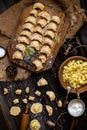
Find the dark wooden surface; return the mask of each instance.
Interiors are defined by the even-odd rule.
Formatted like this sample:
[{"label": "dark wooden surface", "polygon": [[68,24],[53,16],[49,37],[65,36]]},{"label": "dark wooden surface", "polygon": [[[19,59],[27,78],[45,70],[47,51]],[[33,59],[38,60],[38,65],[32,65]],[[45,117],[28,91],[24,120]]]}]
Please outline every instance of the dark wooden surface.
[{"label": "dark wooden surface", "polygon": [[[12,116],[9,118],[13,118],[15,123],[15,127],[19,130],[20,122],[22,114],[23,111],[24,113],[25,107],[26,106],[22,103],[21,99],[24,98],[24,97],[28,98],[28,96],[29,95],[25,94],[25,90],[26,86],[29,86],[31,91],[30,90],[30,95],[34,95],[34,92],[36,88],[37,90],[37,86],[36,84],[39,78],[43,77],[47,79],[49,84],[45,87],[40,89],[40,90],[42,93],[41,97],[39,99],[36,95],[35,102],[39,101],[40,102],[44,105],[48,104],[52,106],[54,110],[54,113],[52,117],[48,117],[46,112],[45,107],[42,113],[36,116],[31,113],[30,112],[31,118],[31,119],[36,118],[39,120],[42,125],[41,130],[52,130],[51,128],[47,127],[45,123],[48,118],[56,123],[57,123],[56,126],[55,130],[69,130],[70,128],[70,124],[73,118],[67,113],[67,108],[58,108],[56,102],[57,101],[60,99],[63,101],[64,101],[66,94],[66,92],[62,87],[59,82],[58,77],[58,70],[60,65],[63,61],[69,57],[74,55],[74,53],[71,53],[67,56],[64,55],[65,47],[67,48],[66,42],[62,47],[61,47],[54,64],[52,68],[53,69],[48,70],[48,71],[37,74],[33,73],[25,80],[20,82],[21,81],[15,82],[0,82],[1,89],[0,87],[0,89],[2,92],[3,94],[3,88],[5,87],[9,89],[9,93],[5,98],[9,108],[13,105],[12,102],[13,99],[17,97],[16,96],[15,93],[14,93],[17,88],[21,88],[23,92],[21,96],[19,97],[18,97],[20,100],[19,106],[20,106],[22,110],[21,114],[20,115],[16,117],[12,117]],[[73,130],[87,130],[87,109],[86,107],[86,109],[85,114],[77,119],[77,123]],[[80,44],[82,44],[87,45],[87,24],[85,24],[80,30],[77,35],[81,42]],[[56,95],[56,99],[55,101],[51,103],[45,94],[45,92],[48,90],[52,90],[54,91]],[[1,111],[0,112],[0,129],[4,130],[8,130],[7,125],[6,126],[5,120]],[[79,48],[76,55],[79,55],[87,57],[87,49],[83,48]],[[85,102],[86,106],[87,107],[87,92],[85,92],[81,94],[81,99]],[[69,97],[69,101],[74,98],[76,98],[76,94],[70,94]],[[65,113],[57,122],[57,117],[60,116],[61,112],[62,113],[65,112]],[[0,10],[1,12],[3,11],[10,6],[10,4],[8,7],[4,6],[7,8],[1,7],[4,8]],[[32,103],[33,102],[29,102],[30,107]],[[86,0],[83,1],[87,3]]]}]

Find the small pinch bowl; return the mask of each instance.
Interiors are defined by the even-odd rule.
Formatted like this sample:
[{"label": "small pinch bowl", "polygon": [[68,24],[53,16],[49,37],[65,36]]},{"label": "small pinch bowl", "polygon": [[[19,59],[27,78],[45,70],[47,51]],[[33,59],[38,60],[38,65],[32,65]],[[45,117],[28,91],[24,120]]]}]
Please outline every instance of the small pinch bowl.
[{"label": "small pinch bowl", "polygon": [[[75,60],[81,60],[87,62],[87,58],[82,56],[73,56],[71,57],[66,59],[60,66],[58,72],[58,77],[61,85],[64,89],[68,88],[66,87],[71,85],[70,84],[66,82],[64,82],[62,74],[63,74],[64,65],[65,67],[70,61]],[[83,92],[87,91],[87,84],[86,84],[84,85],[83,85],[79,88],[78,89],[79,93],[83,93]],[[72,93],[76,93],[75,87],[74,89],[73,86],[70,92]]]}]

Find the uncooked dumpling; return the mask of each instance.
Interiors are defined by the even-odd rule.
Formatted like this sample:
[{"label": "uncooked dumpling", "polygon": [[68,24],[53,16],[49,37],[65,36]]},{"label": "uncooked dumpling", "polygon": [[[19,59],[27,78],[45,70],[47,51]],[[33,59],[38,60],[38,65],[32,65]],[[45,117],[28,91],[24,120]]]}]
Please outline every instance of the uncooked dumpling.
[{"label": "uncooked dumpling", "polygon": [[25,52],[26,48],[24,44],[19,43],[19,44],[16,45],[16,49],[18,49],[20,51]]},{"label": "uncooked dumpling", "polygon": [[43,30],[40,26],[36,26],[35,31],[33,32],[37,32],[41,34],[42,35],[43,34]]},{"label": "uncooked dumpling", "polygon": [[12,56],[12,60],[13,59],[23,60],[23,56],[21,52],[17,50],[17,51],[14,52]]},{"label": "uncooked dumpling", "polygon": [[45,36],[47,36],[53,39],[55,35],[55,33],[53,31],[49,30],[48,29],[45,33]]},{"label": "uncooked dumpling", "polygon": [[51,18],[49,13],[48,13],[44,11],[43,11],[39,13],[38,16],[43,18],[47,20],[49,22]]},{"label": "uncooked dumpling", "polygon": [[53,21],[58,24],[60,23],[60,18],[57,16],[52,16],[52,21]]},{"label": "uncooked dumpling", "polygon": [[39,19],[37,23],[38,23],[42,28],[46,26],[47,22],[45,19]]},{"label": "uncooked dumpling", "polygon": [[36,49],[37,50],[41,49],[40,48],[40,43],[37,41],[32,41],[30,47],[32,47]]},{"label": "uncooked dumpling", "polygon": [[53,47],[54,43],[53,40],[47,37],[45,37],[43,43],[49,45],[51,47]]},{"label": "uncooked dumpling", "polygon": [[28,16],[26,20],[25,21],[25,22],[29,22],[35,25],[36,25],[36,18],[33,16]]},{"label": "uncooked dumpling", "polygon": [[35,33],[31,36],[31,40],[36,40],[40,42],[42,42],[42,37],[39,33]]},{"label": "uncooked dumpling", "polygon": [[35,16],[35,18],[38,14],[38,11],[36,9],[32,9],[29,14]]},{"label": "uncooked dumpling", "polygon": [[39,60],[40,59],[42,63],[45,63],[47,59],[45,55],[43,55],[43,54],[39,56]]},{"label": "uncooked dumpling", "polygon": [[31,23],[26,23],[23,25],[23,29],[26,29],[31,31],[32,33],[34,30],[34,25]]},{"label": "uncooked dumpling", "polygon": [[45,55],[49,56],[51,52],[51,48],[49,46],[45,45],[41,48],[41,49],[40,53],[47,54]]},{"label": "uncooked dumpling", "polygon": [[35,3],[33,7],[34,9],[38,9],[43,10],[44,9],[44,5],[41,3]]},{"label": "uncooked dumpling", "polygon": [[51,22],[47,25],[47,29],[54,31],[58,30],[57,29],[57,27],[56,23],[52,22]]},{"label": "uncooked dumpling", "polygon": [[32,33],[28,30],[24,30],[19,34],[25,36],[29,38],[30,38],[31,34]]},{"label": "uncooked dumpling", "polygon": [[41,103],[33,103],[33,105],[31,107],[31,112],[35,114],[40,113],[43,111],[43,107]]},{"label": "uncooked dumpling", "polygon": [[34,60],[33,63],[35,65],[36,69],[36,71],[41,71],[39,70],[43,69],[43,66],[41,61],[37,59],[38,60]]},{"label": "uncooked dumpling", "polygon": [[29,38],[28,38],[25,36],[19,36],[17,40],[18,40],[18,43],[22,43],[29,44]]}]

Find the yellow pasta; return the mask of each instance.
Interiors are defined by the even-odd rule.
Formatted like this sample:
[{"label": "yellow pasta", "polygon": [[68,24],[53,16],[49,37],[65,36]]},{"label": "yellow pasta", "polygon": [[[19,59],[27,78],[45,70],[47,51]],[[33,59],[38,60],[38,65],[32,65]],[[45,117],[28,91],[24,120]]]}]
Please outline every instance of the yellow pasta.
[{"label": "yellow pasta", "polygon": [[71,86],[71,87],[75,87],[73,88],[77,87],[81,87],[83,85],[87,84],[87,62],[80,60],[74,60],[70,61],[66,66],[64,66],[63,74],[63,78],[64,82],[68,82]]}]

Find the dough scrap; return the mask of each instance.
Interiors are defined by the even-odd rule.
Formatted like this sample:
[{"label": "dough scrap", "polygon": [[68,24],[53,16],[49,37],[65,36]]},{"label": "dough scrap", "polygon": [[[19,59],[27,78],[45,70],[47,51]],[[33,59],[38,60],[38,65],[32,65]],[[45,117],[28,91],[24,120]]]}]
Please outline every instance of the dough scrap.
[{"label": "dough scrap", "polygon": [[52,116],[53,114],[53,108],[51,106],[47,105],[45,106],[49,116]]},{"label": "dough scrap", "polygon": [[46,79],[44,78],[43,78],[39,79],[39,81],[37,83],[38,88],[39,87],[48,85],[48,83]]},{"label": "dough scrap", "polygon": [[19,115],[21,111],[20,107],[16,106],[12,106],[10,110],[10,114],[13,116],[15,116]]},{"label": "dough scrap", "polygon": [[40,130],[41,126],[41,125],[37,119],[33,119],[32,121],[31,119],[30,125],[30,129],[33,130]]},{"label": "dough scrap", "polygon": [[33,114],[37,114],[42,112],[43,111],[43,107],[41,103],[33,103],[33,105],[31,107],[31,111]]},{"label": "dough scrap", "polygon": [[49,97],[50,101],[54,101],[56,97],[54,92],[52,91],[46,91],[46,95]]}]

